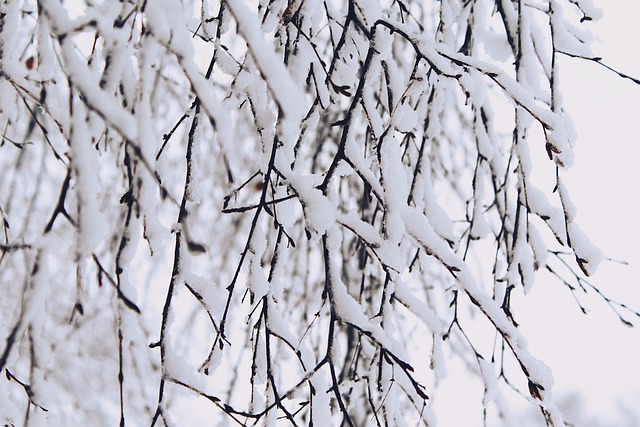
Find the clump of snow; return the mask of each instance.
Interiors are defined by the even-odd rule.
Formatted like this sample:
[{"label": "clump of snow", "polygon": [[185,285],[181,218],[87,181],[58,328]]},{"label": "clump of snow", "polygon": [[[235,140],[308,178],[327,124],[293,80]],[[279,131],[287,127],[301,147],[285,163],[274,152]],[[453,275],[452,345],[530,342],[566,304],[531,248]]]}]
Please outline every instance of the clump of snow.
[{"label": "clump of snow", "polygon": [[592,20],[596,21],[602,18],[603,14],[602,10],[597,7],[593,4],[593,0],[577,0],[575,3],[579,5],[580,9],[584,12],[585,16],[588,20]]},{"label": "clump of snow", "polygon": [[[475,189],[474,196],[472,224],[470,232],[473,238],[481,238],[487,235],[491,230],[489,223],[485,220],[484,211],[483,200],[485,193],[485,181],[482,174],[477,174],[474,180]],[[486,167],[484,163],[478,167],[482,168]]]},{"label": "clump of snow", "polygon": [[17,425],[19,420],[22,418],[22,409],[17,409],[23,405],[16,397],[18,394],[12,393],[11,389],[14,385],[7,381],[2,381],[0,384],[0,422],[4,423],[4,425]]},{"label": "clump of snow", "polygon": [[480,81],[485,77],[476,72],[478,70],[469,70],[469,72],[462,75],[459,80],[460,83],[468,94],[475,109],[479,109],[487,104],[487,86]]},{"label": "clump of snow", "polygon": [[329,382],[323,370],[314,375],[312,382],[316,392],[312,397],[311,414],[311,419],[314,426],[327,426],[332,425],[331,406],[330,387]]},{"label": "clump of snow", "polygon": [[543,219],[554,235],[559,242],[564,245],[566,244],[566,232],[564,224],[564,215],[561,209],[553,206],[549,202],[549,201],[542,191],[531,185],[526,188],[527,202],[531,212]]},{"label": "clump of snow", "polygon": [[266,277],[261,263],[261,259],[267,244],[265,233],[261,225],[256,225],[249,248],[251,254],[249,260],[249,275],[248,282],[249,288],[256,299],[256,300],[261,298],[267,294],[269,290],[269,284]]},{"label": "clump of snow", "polygon": [[[513,55],[507,38],[497,32],[493,25],[491,25],[491,20],[486,18],[493,16],[492,9],[495,5],[481,2],[474,5],[474,13],[473,17],[474,21],[473,31],[476,36],[477,43],[491,60],[501,63],[505,62]],[[507,3],[504,8],[507,13],[514,7]]]},{"label": "clump of snow", "polygon": [[397,130],[401,132],[410,132],[417,126],[419,117],[417,113],[411,106],[408,102],[400,104],[396,109],[393,114],[394,124]]},{"label": "clump of snow", "polygon": [[405,204],[408,196],[408,189],[407,176],[402,161],[400,149],[400,143],[393,137],[388,137],[381,141],[380,156],[381,175],[383,179],[384,195],[386,204],[385,219],[385,232],[388,240],[393,243],[399,244],[404,234],[404,223],[400,215],[400,211]]},{"label": "clump of snow", "polygon": [[519,258],[520,272],[525,294],[529,293],[534,283],[535,279],[535,260],[530,246],[526,245],[523,245]]},{"label": "clump of snow", "polygon": [[365,25],[369,26],[373,25],[376,21],[382,17],[382,8],[380,2],[376,0],[358,0],[358,7],[355,9],[362,15],[364,19]]},{"label": "clump of snow", "polygon": [[[196,368],[187,362],[183,356],[179,353],[177,348],[175,348],[171,342],[170,336],[165,336],[163,368],[166,376],[176,379],[196,387],[201,386],[202,380],[198,374]],[[168,327],[165,332],[170,330]]]},{"label": "clump of snow", "polygon": [[[364,105],[369,123],[372,129],[373,134],[377,139],[381,136],[384,130],[384,125],[381,117],[376,107],[377,102],[375,100],[373,87],[366,85],[363,88],[362,100]],[[357,114],[359,113],[359,109],[354,109],[354,113]]]},{"label": "clump of snow", "polygon": [[100,185],[97,175],[99,169],[98,165],[97,152],[91,145],[89,136],[86,127],[86,115],[84,111],[84,105],[76,98],[74,102],[74,112],[71,123],[71,136],[70,141],[71,149],[70,158],[75,180],[75,187],[78,199],[78,226],[79,230],[78,245],[78,256],[83,257],[89,256],[106,237],[109,231],[107,222],[102,212],[97,196]]},{"label": "clump of snow", "polygon": [[313,49],[313,47],[306,38],[302,38],[298,44],[296,54],[292,56],[287,68],[290,72],[293,80],[299,87],[304,87],[307,76],[311,66],[314,62],[313,59],[315,56]]},{"label": "clump of snow", "polygon": [[424,195],[423,197],[424,203],[424,212],[430,223],[439,236],[450,242],[454,242],[457,240],[452,219],[449,216],[438,201],[433,186],[433,179],[431,175],[431,169],[429,165],[424,165],[425,170],[422,174],[422,179]]},{"label": "clump of snow", "polygon": [[398,278],[396,278],[395,283],[394,298],[401,302],[404,305],[429,328],[429,330],[439,335],[444,329],[441,321],[434,310],[427,304],[419,300],[410,290],[407,285]]},{"label": "clump of snow", "polygon": [[498,396],[499,392],[498,387],[498,378],[496,374],[494,365],[490,362],[484,359],[479,359],[480,370],[484,380],[485,389],[485,393],[483,399],[483,403],[485,407],[491,402],[495,400]]},{"label": "clump of snow", "polygon": [[316,177],[307,175],[307,176],[291,171],[290,166],[283,157],[276,157],[276,168],[281,172],[297,194],[302,205],[307,229],[311,232],[320,235],[324,234],[335,222],[336,214],[336,209],[334,204],[316,187]]},{"label": "clump of snow", "polygon": [[568,190],[561,179],[558,179],[557,186],[565,214],[566,230],[569,244],[575,253],[576,259],[581,270],[588,276],[593,274],[596,270],[598,266],[604,258],[603,252],[590,241],[590,240],[578,226],[575,221],[577,211],[568,194]]},{"label": "clump of snow", "polygon": [[[564,7],[560,1],[552,0],[550,11],[550,22],[553,28],[553,35],[555,48],[560,51],[587,57],[592,57],[593,53],[589,44],[593,41],[593,36],[588,30],[572,25],[569,19],[565,18]],[[589,9],[597,18],[599,10],[593,7]]]},{"label": "clump of snow", "polygon": [[534,256],[535,264],[536,269],[545,266],[549,253],[548,248],[542,237],[535,224],[530,223],[528,229],[528,239]]},{"label": "clump of snow", "polygon": [[557,186],[557,190],[561,200],[564,212],[566,222],[570,223],[574,221],[576,216],[577,210],[569,195],[569,192],[562,179],[558,179]]},{"label": "clump of snow", "polygon": [[[298,205],[294,199],[291,199],[278,203],[276,208],[277,212],[277,217],[280,224],[287,230],[291,229],[294,225],[300,213],[300,210]],[[274,197],[276,199],[283,198],[289,196],[288,192],[284,186],[279,186],[276,190]]]},{"label": "clump of snow", "polygon": [[397,272],[403,272],[405,263],[396,245],[383,239],[372,225],[360,219],[356,212],[352,211],[345,215],[339,216],[338,221],[346,226],[362,239],[365,244],[371,249],[384,265],[389,267]]},{"label": "clump of snow", "polygon": [[372,159],[368,159],[364,157],[364,148],[361,143],[357,142],[352,135],[348,135],[345,145],[345,155],[356,170],[366,181],[371,186],[372,190],[378,197],[382,197],[384,191],[378,179],[375,175],[372,169]]},{"label": "clump of snow", "polygon": [[602,250],[593,244],[590,240],[578,226],[575,222],[567,223],[567,231],[570,239],[571,245],[576,257],[576,259],[582,271],[588,276],[592,275],[596,270],[599,264],[603,261],[604,257]]}]

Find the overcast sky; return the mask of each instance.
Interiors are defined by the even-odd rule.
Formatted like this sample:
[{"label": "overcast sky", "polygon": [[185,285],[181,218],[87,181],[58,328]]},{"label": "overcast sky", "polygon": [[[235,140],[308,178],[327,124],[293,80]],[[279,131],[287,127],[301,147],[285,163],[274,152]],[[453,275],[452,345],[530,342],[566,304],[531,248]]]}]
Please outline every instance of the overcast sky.
[{"label": "overcast sky", "polygon": [[[573,118],[578,132],[575,166],[566,174],[578,212],[577,222],[608,257],[629,261],[629,266],[604,262],[592,281],[611,297],[625,301],[631,306],[640,309],[640,235],[639,218],[640,150],[639,146],[640,106],[640,87],[593,63],[567,59],[562,62],[562,85],[566,108]],[[634,329],[623,326],[598,297],[582,299],[591,311],[588,317],[580,315],[578,309],[568,311],[567,306],[573,304],[569,292],[557,292],[557,300],[549,301],[545,290],[558,285],[542,281],[530,296],[531,315],[544,308],[544,315],[536,317],[540,324],[529,334],[531,347],[554,369],[558,394],[574,389],[583,391],[588,411],[603,418],[616,408],[618,399],[637,403],[640,398],[640,321]],[[602,57],[604,62],[620,71],[640,78],[640,29],[636,23],[640,13],[640,2],[633,0],[608,0],[599,4],[605,15],[594,27],[600,42],[594,46],[594,53]]]},{"label": "overcast sky", "polygon": [[[604,262],[590,281],[609,296],[640,310],[640,213],[639,192],[640,176],[640,87],[629,80],[623,80],[610,71],[592,62],[567,58],[562,60],[560,76],[565,107],[572,117],[578,133],[575,163],[571,169],[563,173],[578,211],[576,221],[596,245],[609,257],[629,262],[628,266],[613,262]],[[553,394],[561,401],[575,393],[580,393],[584,404],[580,410],[586,419],[596,418],[608,425],[619,425],[624,406],[638,413],[637,404],[640,398],[640,319],[629,314],[625,318],[636,322],[635,329],[624,326],[601,298],[593,293],[579,300],[590,310],[588,316],[582,315],[571,294],[549,275],[540,275],[530,294],[525,298],[518,299],[514,308],[533,354],[545,361],[553,369],[556,386]],[[603,57],[603,62],[620,71],[640,78],[640,27],[636,24],[640,13],[640,2],[633,0],[609,0],[599,3],[605,16],[592,27],[599,41],[593,46],[594,54]],[[482,410],[478,397],[479,390],[463,374],[464,368],[460,365],[460,373],[450,368],[448,372],[452,380],[448,386],[454,399],[448,411],[438,411],[440,425],[475,425]],[[460,387],[460,381],[467,381],[467,387]]]}]

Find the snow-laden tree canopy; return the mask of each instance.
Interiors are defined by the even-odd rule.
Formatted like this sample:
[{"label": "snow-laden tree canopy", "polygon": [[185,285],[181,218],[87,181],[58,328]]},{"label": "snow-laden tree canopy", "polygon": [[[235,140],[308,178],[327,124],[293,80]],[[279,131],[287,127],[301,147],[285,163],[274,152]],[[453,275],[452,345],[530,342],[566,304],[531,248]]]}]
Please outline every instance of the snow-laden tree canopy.
[{"label": "snow-laden tree canopy", "polygon": [[[553,379],[547,367],[529,351],[510,298],[529,292],[539,269],[555,274],[561,291],[597,290],[585,279],[603,258],[575,224],[575,212],[562,173],[573,161],[574,131],[561,103],[559,56],[604,63],[590,50],[588,24],[601,15],[590,0],[447,0],[436,1],[302,0],[115,1],[3,0],[0,15],[0,208],[3,220],[0,260],[0,371],[0,420],[6,425],[190,425],[203,419],[215,425],[436,425],[438,413],[430,407],[451,358],[459,358],[484,385],[484,419],[510,420],[509,398],[523,399],[540,408],[540,420],[556,426],[565,424],[552,396]],[[621,319],[625,307],[605,298]]]}]

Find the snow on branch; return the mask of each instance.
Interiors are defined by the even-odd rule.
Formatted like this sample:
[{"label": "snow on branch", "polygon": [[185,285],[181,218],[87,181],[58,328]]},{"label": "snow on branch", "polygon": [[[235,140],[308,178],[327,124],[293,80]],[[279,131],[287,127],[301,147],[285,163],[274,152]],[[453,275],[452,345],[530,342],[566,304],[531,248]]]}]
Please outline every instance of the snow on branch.
[{"label": "snow on branch", "polygon": [[0,367],[8,380],[0,384],[0,421],[8,425],[172,425],[172,419],[185,424],[342,425],[436,425],[439,399],[453,398],[442,385],[453,359],[468,368],[467,385],[485,409],[471,415],[478,423],[510,425],[508,409],[518,399],[538,408],[533,423],[560,426],[565,422],[554,397],[552,373],[528,347],[520,322],[520,305],[542,274],[556,278],[561,290],[569,290],[585,313],[577,294],[594,291],[627,326],[638,313],[588,280],[604,257],[580,228],[563,173],[573,163],[574,130],[562,103],[558,55],[595,62],[615,72],[611,76],[638,80],[605,64],[592,51],[587,23],[601,16],[588,0],[514,1],[227,0],[61,2],[57,0],[7,0],[0,14],[0,215],[0,282],[4,285],[0,308]]}]

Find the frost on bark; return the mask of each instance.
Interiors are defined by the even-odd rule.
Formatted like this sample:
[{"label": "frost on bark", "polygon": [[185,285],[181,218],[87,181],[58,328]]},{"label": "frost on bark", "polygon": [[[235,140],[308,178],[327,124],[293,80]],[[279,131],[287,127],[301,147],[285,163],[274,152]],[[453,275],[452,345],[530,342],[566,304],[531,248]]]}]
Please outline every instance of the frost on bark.
[{"label": "frost on bark", "polygon": [[292,1],[115,1],[3,0],[0,15],[0,206],[1,212],[0,299],[0,420],[6,424],[99,425],[188,425],[194,419],[225,425],[435,425],[437,416],[429,404],[445,374],[448,360],[458,357],[484,385],[484,418],[509,420],[510,399],[524,399],[538,406],[548,425],[564,425],[551,394],[553,379],[547,367],[528,350],[511,297],[529,292],[538,270],[548,270],[572,293],[597,291],[625,323],[626,307],[607,298],[586,279],[603,257],[574,223],[575,212],[562,173],[572,162],[573,133],[559,94],[560,55],[602,63],[590,50],[587,24],[600,16],[590,0]]}]

